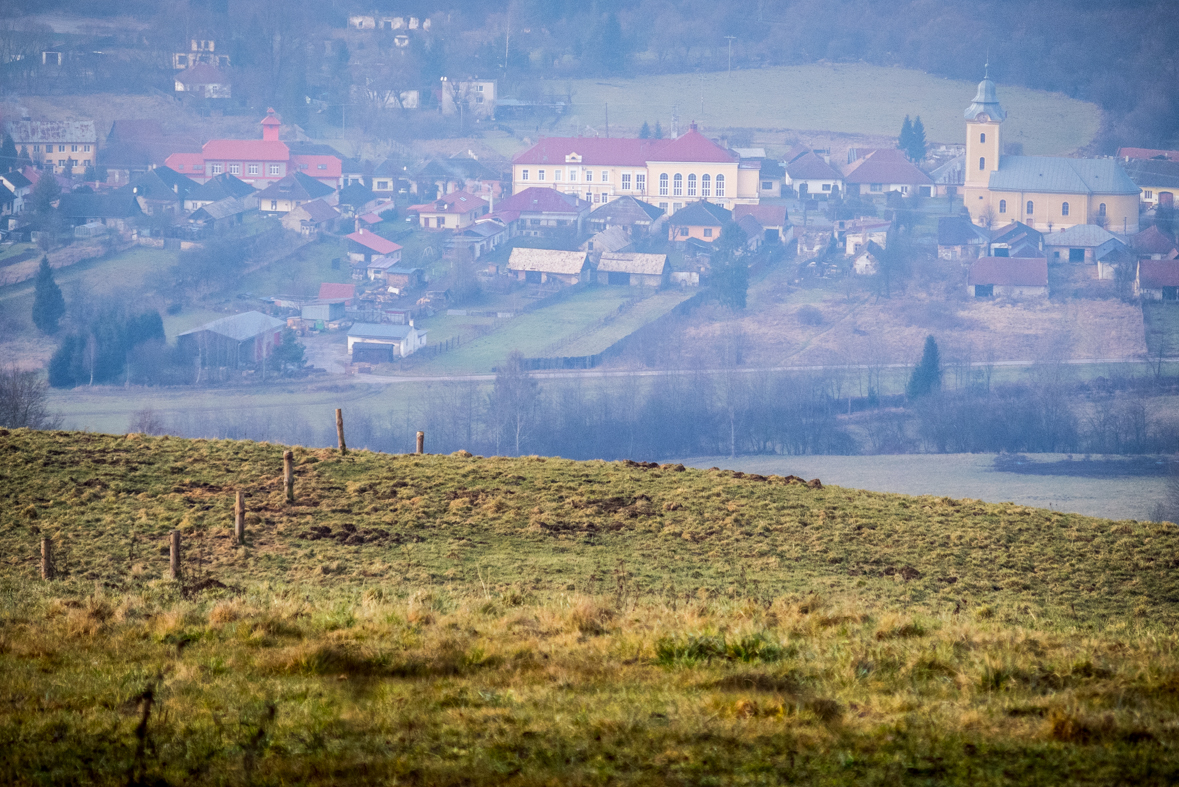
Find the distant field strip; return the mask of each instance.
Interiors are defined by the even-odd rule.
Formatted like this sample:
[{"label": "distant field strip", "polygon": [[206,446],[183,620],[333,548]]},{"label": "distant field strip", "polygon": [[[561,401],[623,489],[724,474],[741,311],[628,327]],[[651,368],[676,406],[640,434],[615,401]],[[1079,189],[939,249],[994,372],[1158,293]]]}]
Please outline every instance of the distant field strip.
[{"label": "distant field strip", "polygon": [[[896,136],[904,115],[921,116],[930,142],[963,143],[965,132],[963,112],[975,94],[977,83],[950,80],[914,70],[859,64],[817,64],[702,74],[671,74],[605,81],[594,79],[568,81],[574,106],[569,118],[552,133],[587,133],[587,127],[606,135],[607,105],[612,133],[619,136],[634,134],[645,120],[653,126],[658,120],[669,133],[673,108],[678,107],[681,130],[695,119],[707,134],[734,127],[823,131]],[[1003,127],[1003,142],[1021,142],[1026,154],[1063,154],[1085,146],[1095,137],[1101,123],[1101,111],[1096,105],[1059,94],[1008,85],[998,82],[999,97],[1009,116]]]}]

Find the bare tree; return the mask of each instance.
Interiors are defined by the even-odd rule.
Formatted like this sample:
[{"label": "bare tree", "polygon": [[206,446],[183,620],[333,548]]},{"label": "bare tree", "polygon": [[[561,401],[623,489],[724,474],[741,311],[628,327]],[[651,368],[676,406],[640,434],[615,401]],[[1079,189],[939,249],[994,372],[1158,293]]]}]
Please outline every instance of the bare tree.
[{"label": "bare tree", "polygon": [[51,429],[60,427],[61,416],[48,411],[48,384],[37,373],[18,370],[14,365],[0,372],[0,427],[11,428]]}]

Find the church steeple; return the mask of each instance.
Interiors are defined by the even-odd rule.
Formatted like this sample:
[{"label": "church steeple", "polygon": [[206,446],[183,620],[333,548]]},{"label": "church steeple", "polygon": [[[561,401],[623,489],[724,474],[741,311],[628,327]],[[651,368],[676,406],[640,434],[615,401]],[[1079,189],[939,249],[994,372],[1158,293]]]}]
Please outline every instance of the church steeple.
[{"label": "church steeple", "polygon": [[1006,118],[1006,113],[999,104],[994,83],[989,78],[989,56],[984,78],[979,84],[974,100],[964,113],[967,127],[965,185],[986,189],[991,174],[999,169],[1001,155],[1000,125]]},{"label": "church steeple", "polygon": [[984,79],[979,83],[976,95],[972,103],[964,112],[965,119],[972,121],[984,114],[993,122],[1002,123],[1006,118],[1006,113],[999,103],[997,96],[994,82],[989,79],[989,57],[984,72]]}]

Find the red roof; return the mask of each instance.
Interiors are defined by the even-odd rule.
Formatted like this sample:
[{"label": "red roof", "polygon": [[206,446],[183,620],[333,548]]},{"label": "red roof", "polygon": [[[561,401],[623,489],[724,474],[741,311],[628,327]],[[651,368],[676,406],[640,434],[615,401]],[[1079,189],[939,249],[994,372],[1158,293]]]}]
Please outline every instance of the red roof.
[{"label": "red roof", "polygon": [[1172,256],[1176,253],[1177,248],[1175,242],[1161,231],[1154,224],[1130,238],[1131,245],[1138,253],[1151,255],[1156,254]]},{"label": "red roof", "polygon": [[273,108],[268,108],[267,114],[260,123],[261,125],[266,126],[276,125],[281,126],[281,120]]},{"label": "red roof", "polygon": [[367,213],[361,215],[359,218],[367,224],[376,224],[382,221],[382,217],[374,213]]},{"label": "red roof", "polygon": [[666,144],[649,156],[647,160],[663,162],[691,162],[734,163],[739,161],[739,157],[702,134],[692,124],[689,131]]},{"label": "red roof", "polygon": [[343,299],[348,300],[355,298],[355,293],[356,285],[349,283],[321,283],[318,298],[321,300]]},{"label": "red roof", "polygon": [[401,246],[374,233],[361,230],[347,235],[347,239],[351,240],[369,249],[378,254],[389,254],[402,249]]},{"label": "red roof", "polygon": [[900,150],[880,149],[873,152],[849,166],[844,176],[845,183],[854,184],[870,183],[886,184],[930,185],[933,183],[929,176],[906,159]]},{"label": "red roof", "polygon": [[738,221],[746,215],[753,216],[762,226],[767,228],[782,227],[787,223],[787,211],[784,205],[761,204],[755,205],[740,204],[733,207],[733,220]]},{"label": "red roof", "polygon": [[576,138],[542,138],[530,148],[514,157],[512,163],[560,166],[566,164],[566,158],[574,154],[581,160],[570,164],[599,165],[644,166],[655,150],[668,144],[669,140],[618,138]]},{"label": "red roof", "polygon": [[481,198],[464,191],[460,190],[448,194],[432,202],[408,207],[407,211],[430,213],[439,213],[462,214],[487,207],[488,203]]},{"label": "red roof", "polygon": [[[290,161],[295,168],[314,178],[338,180],[342,173],[342,163],[340,159],[334,156],[314,154],[290,154]],[[319,165],[323,165],[322,170]]]},{"label": "red roof", "polygon": [[564,194],[552,188],[530,187],[497,203],[495,213],[501,215],[508,210],[522,213],[550,213],[577,214],[588,208],[590,204],[574,195]]},{"label": "red roof", "polygon": [[1179,286],[1179,261],[1171,260],[1142,260],[1139,264],[1139,283],[1141,289],[1159,289],[1163,287],[1172,287]]},{"label": "red roof", "polygon": [[206,142],[203,148],[203,156],[205,161],[277,161],[284,162],[290,160],[289,146],[280,141],[258,140],[237,140],[219,139]]},{"label": "red roof", "polygon": [[1179,151],[1123,147],[1118,150],[1117,158],[1142,159],[1162,159],[1179,162]]},{"label": "red roof", "polygon": [[200,153],[173,153],[166,158],[165,165],[174,170],[181,173],[186,173],[191,172],[200,173],[204,172],[204,156]]},{"label": "red roof", "polygon": [[973,285],[1048,287],[1048,270],[1046,258],[1022,258],[980,257],[969,267],[968,284]]}]

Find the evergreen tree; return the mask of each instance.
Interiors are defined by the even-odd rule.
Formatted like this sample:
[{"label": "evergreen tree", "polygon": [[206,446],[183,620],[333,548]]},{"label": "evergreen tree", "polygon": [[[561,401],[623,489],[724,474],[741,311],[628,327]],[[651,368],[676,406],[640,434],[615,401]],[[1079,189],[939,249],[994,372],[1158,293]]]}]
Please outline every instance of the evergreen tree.
[{"label": "evergreen tree", "polygon": [[663,130],[659,121],[657,121],[655,127],[653,134],[653,138],[658,139],[664,139],[664,134]]},{"label": "evergreen tree", "polygon": [[748,236],[735,222],[730,221],[722,230],[720,237],[715,241],[711,262],[713,285],[717,298],[721,304],[740,311],[746,307],[748,284],[748,266],[741,254]]},{"label": "evergreen tree", "polygon": [[0,172],[5,172],[15,167],[18,159],[16,147],[11,135],[5,133],[0,144]]},{"label": "evergreen tree", "polygon": [[905,151],[907,156],[913,139],[913,127],[909,116],[907,114],[904,119],[898,139],[898,149]]},{"label": "evergreen tree", "polygon": [[52,271],[49,265],[47,256],[43,256],[36,276],[34,300],[32,311],[32,318],[36,327],[45,334],[52,334],[57,331],[59,322],[65,311],[65,302],[61,291],[54,279]]},{"label": "evergreen tree", "polygon": [[920,116],[917,116],[912,125],[911,134],[911,140],[907,150],[909,158],[914,162],[919,162],[925,158],[927,150],[927,144],[924,127]]},{"label": "evergreen tree", "polygon": [[285,328],[282,333],[282,342],[276,347],[271,356],[272,361],[277,365],[280,374],[285,373],[289,370],[299,370],[304,364],[305,347],[298,341],[297,335],[291,328]]},{"label": "evergreen tree", "polygon": [[906,391],[908,398],[913,399],[926,395],[941,388],[941,379],[940,358],[938,349],[935,339],[931,335],[926,337],[922,358],[919,364],[913,370]]},{"label": "evergreen tree", "polygon": [[651,138],[651,129],[648,122],[644,121],[639,132],[639,139],[647,139]]},{"label": "evergreen tree", "polygon": [[22,146],[17,161],[17,166],[20,167],[31,166],[32,162],[28,152],[27,146]]},{"label": "evergreen tree", "polygon": [[43,171],[29,194],[32,210],[39,215],[45,215],[51,212],[53,208],[53,203],[59,199],[61,195],[60,185],[51,171]]}]

